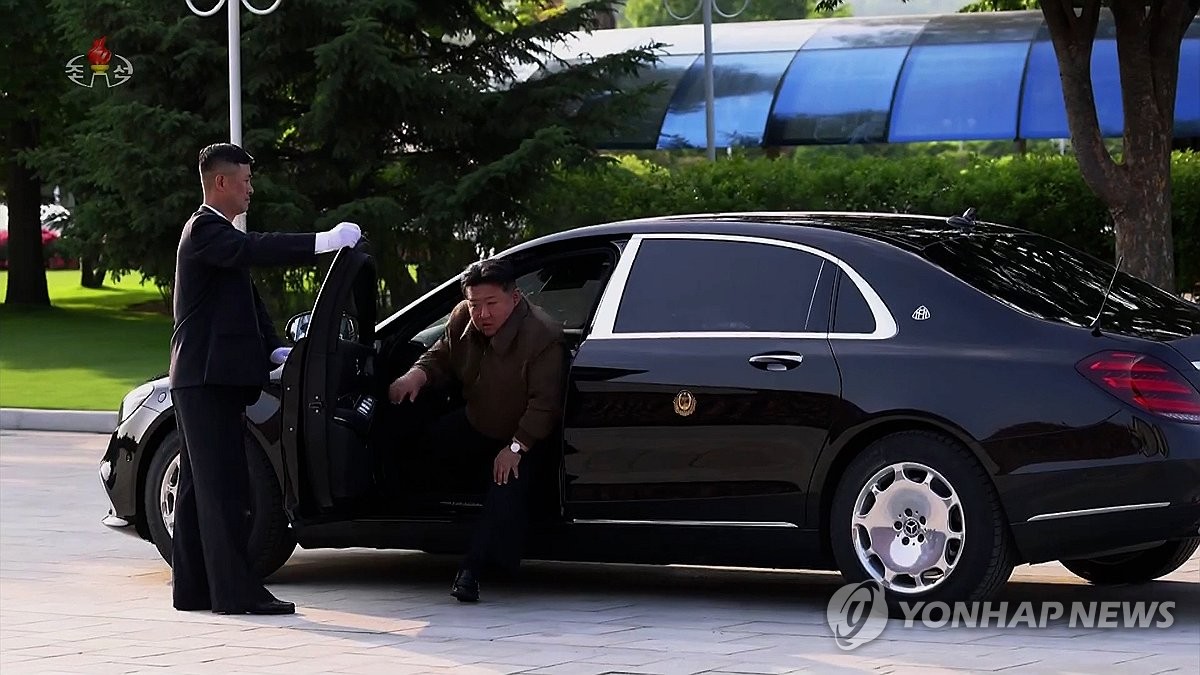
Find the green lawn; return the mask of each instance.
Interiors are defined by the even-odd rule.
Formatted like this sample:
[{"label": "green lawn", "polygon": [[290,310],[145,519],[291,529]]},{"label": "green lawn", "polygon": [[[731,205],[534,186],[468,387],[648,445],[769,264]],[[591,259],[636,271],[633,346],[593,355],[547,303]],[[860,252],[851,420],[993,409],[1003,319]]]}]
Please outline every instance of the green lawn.
[{"label": "green lawn", "polygon": [[[138,275],[128,275],[115,285],[110,279],[103,289],[86,289],[79,285],[80,274],[77,270],[47,271],[52,307],[45,309],[17,309],[0,305],[0,406],[7,407],[107,410],[115,411],[125,393],[136,385],[167,370],[172,321],[162,310],[160,293],[151,285],[142,286]],[[7,288],[7,271],[0,271],[0,302]]]}]

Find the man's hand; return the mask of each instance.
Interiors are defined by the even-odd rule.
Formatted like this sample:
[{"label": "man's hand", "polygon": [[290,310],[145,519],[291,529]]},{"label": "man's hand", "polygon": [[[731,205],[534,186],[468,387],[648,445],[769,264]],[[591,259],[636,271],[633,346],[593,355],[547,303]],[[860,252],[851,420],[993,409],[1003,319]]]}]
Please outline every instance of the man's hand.
[{"label": "man's hand", "polygon": [[427,382],[427,374],[419,368],[413,368],[404,375],[394,381],[389,387],[389,399],[393,404],[398,404],[406,400],[414,401],[419,391]]},{"label": "man's hand", "polygon": [[285,363],[291,351],[292,347],[281,347],[276,349],[271,353],[270,360],[275,364],[281,364]]},{"label": "man's hand", "polygon": [[507,484],[510,474],[515,478],[519,478],[518,466],[521,460],[521,454],[512,452],[507,446],[497,454],[493,464],[493,477],[497,485],[503,485]]},{"label": "man's hand", "polygon": [[361,230],[357,224],[350,222],[342,222],[326,232],[317,233],[315,239],[315,253],[322,253],[338,250],[343,247],[353,247],[361,237]]}]

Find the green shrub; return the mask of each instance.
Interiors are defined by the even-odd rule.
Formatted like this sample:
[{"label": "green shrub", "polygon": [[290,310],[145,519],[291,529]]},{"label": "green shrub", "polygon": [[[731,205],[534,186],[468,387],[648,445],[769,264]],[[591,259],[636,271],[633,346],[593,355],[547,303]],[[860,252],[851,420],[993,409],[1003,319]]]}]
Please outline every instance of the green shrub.
[{"label": "green shrub", "polygon": [[[865,211],[951,215],[975,206],[978,218],[1047,234],[1108,261],[1113,258],[1113,227],[1109,212],[1084,184],[1073,156],[1050,154],[996,157],[941,155],[896,157],[800,154],[780,159],[736,157],[715,162],[678,163],[671,170],[628,155],[602,167],[560,174],[535,205],[524,234],[531,237],[581,226],[649,216],[726,211],[825,210]],[[1173,228],[1176,251],[1177,285],[1185,290],[1200,281],[1200,154],[1183,150],[1173,155]]]}]

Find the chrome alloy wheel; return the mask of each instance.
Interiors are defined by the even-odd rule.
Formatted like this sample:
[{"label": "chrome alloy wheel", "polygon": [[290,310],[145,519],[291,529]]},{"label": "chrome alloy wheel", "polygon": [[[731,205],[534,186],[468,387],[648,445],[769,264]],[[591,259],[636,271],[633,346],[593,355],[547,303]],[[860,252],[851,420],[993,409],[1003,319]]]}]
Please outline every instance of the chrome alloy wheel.
[{"label": "chrome alloy wheel", "polygon": [[180,456],[176,455],[172,460],[164,473],[159,493],[160,514],[167,530],[173,537],[173,527],[180,472]]},{"label": "chrome alloy wheel", "polygon": [[865,570],[888,591],[906,595],[926,592],[944,582],[950,575],[961,558],[965,537],[965,521],[961,500],[952,485],[934,469],[916,462],[898,462],[881,469],[866,482],[856,498],[851,525],[851,538],[857,555]]}]

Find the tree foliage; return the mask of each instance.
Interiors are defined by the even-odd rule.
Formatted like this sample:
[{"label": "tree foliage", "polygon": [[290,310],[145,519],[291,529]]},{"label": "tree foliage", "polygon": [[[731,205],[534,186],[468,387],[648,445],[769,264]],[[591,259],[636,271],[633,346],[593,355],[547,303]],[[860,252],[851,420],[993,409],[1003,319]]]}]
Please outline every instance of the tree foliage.
[{"label": "tree foliage", "polygon": [[[255,195],[247,218],[249,229],[312,231],[349,219],[361,224],[379,259],[386,286],[394,303],[441,279],[482,250],[510,244],[527,201],[552,168],[596,161],[592,140],[612,128],[639,99],[637,92],[585,106],[581,104],[655,59],[650,46],[569,66],[553,59],[549,50],[571,32],[587,26],[609,3],[591,2],[524,20],[503,0],[445,0],[435,3],[412,0],[291,0],[265,18],[243,14],[242,65],[244,146],[255,156]],[[65,31],[80,41],[107,32],[110,49],[135,63],[135,77],[126,85],[105,91],[80,90],[70,95],[85,102],[88,113],[69,125],[64,141],[39,153],[39,165],[78,196],[73,235],[104,252],[109,270],[143,272],[166,289],[171,284],[178,230],[200,201],[195,155],[203,145],[229,138],[224,20],[192,16],[185,4],[145,0],[51,0]],[[274,280],[295,287],[313,280],[297,275]],[[420,271],[415,283],[408,270],[412,264]],[[542,76],[522,78],[545,65]]]},{"label": "tree foliage", "polygon": [[[1185,32],[1200,10],[1200,0],[1155,0],[1151,2],[1111,2],[1107,0],[1050,0],[1038,3],[1045,19],[1061,76],[1065,109],[1073,147],[1084,182],[1109,209],[1116,228],[1116,254],[1126,270],[1172,292],[1176,290],[1171,211],[1171,154],[1181,43]],[[1124,118],[1123,144],[1119,159],[1108,148],[1101,133],[1092,86],[1091,61],[1102,11],[1110,11],[1115,31]],[[1019,3],[1014,0],[984,0],[976,4],[1001,9]],[[818,7],[829,9],[839,6],[845,0],[819,0]]]},{"label": "tree foliage", "polygon": [[[831,10],[817,10],[815,0],[718,0],[713,16],[713,23],[801,19],[834,16],[849,16],[851,12],[847,6]],[[671,25],[682,23],[701,24],[704,18],[697,0],[667,0],[674,15],[687,17],[684,22],[674,18],[665,6],[663,0],[628,0],[625,6],[625,22],[632,27]],[[734,17],[727,17],[721,14],[732,14],[743,10]]]}]

